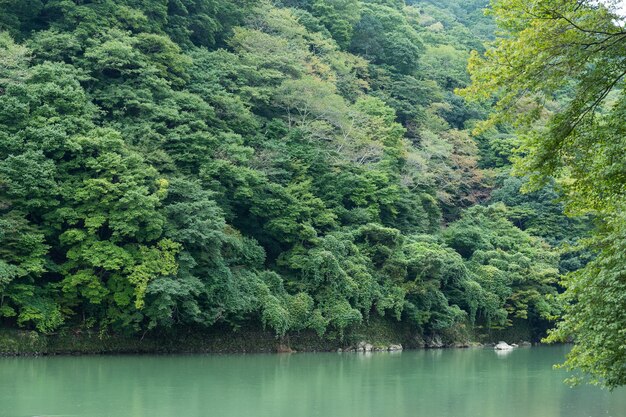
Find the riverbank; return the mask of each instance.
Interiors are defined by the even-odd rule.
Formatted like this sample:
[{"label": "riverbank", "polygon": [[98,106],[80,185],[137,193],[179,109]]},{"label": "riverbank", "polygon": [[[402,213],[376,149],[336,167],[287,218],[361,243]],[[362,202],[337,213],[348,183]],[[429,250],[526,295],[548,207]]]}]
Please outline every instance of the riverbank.
[{"label": "riverbank", "polygon": [[355,328],[341,337],[332,334],[321,337],[312,332],[305,332],[289,334],[281,338],[276,337],[274,333],[258,328],[246,328],[235,331],[228,329],[189,329],[172,332],[154,332],[141,335],[125,335],[102,332],[78,330],[62,332],[46,335],[33,331],[13,329],[0,329],[0,356],[66,355],[87,354],[162,354],[185,353],[254,353],[346,351],[353,351],[368,345],[370,350],[397,350],[399,345],[405,349],[463,347],[478,346],[503,340],[516,343],[523,340],[531,340],[530,330],[526,327],[519,325],[504,332],[493,332],[484,334],[464,324],[436,334],[424,335],[410,328],[381,321],[372,321],[366,325]]}]

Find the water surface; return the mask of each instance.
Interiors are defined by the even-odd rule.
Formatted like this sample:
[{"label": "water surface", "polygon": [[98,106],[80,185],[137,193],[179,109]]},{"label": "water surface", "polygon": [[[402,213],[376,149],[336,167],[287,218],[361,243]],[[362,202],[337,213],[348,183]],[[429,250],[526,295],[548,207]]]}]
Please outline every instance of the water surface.
[{"label": "water surface", "polygon": [[588,386],[572,389],[563,384],[564,372],[552,370],[552,364],[562,360],[567,347],[519,348],[504,357],[489,349],[408,351],[400,353],[348,354],[237,355],[221,356],[190,355],[186,356],[109,356],[10,358],[0,359],[0,417],[41,416],[122,417],[249,417],[388,417],[626,417],[626,388],[610,392]]}]

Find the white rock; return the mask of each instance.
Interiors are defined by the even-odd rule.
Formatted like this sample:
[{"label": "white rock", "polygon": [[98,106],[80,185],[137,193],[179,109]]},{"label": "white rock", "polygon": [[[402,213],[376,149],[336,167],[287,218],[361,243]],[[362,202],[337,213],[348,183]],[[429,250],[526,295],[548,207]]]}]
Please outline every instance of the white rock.
[{"label": "white rock", "polygon": [[495,345],[494,348],[496,350],[510,350],[514,348],[514,346],[512,346],[503,341],[501,341]]}]

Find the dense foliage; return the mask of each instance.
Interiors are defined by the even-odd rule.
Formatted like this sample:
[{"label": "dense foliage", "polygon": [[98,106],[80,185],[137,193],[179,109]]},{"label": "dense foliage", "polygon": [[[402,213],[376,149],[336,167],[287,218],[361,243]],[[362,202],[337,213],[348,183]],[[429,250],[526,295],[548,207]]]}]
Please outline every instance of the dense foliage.
[{"label": "dense foliage", "polygon": [[[574,246],[585,228],[564,218],[554,185],[535,195],[517,196],[524,179],[506,180],[515,135],[492,131],[473,138],[468,130],[487,114],[483,105],[466,103],[453,92],[468,85],[467,58],[492,36],[492,20],[482,14],[483,2],[409,2],[389,0],[285,0],[280,2],[231,0],[123,1],[16,0],[0,2],[0,315],[4,324],[32,327],[44,333],[71,327],[89,327],[131,333],[172,327],[259,324],[280,334],[309,329],[325,337],[341,337],[346,330],[376,315],[408,323],[426,334],[465,324],[501,329],[517,318],[545,326],[559,314],[558,283],[562,271],[576,269],[585,256],[559,249],[564,242]],[[489,197],[494,183],[499,190]]]},{"label": "dense foliage", "polygon": [[626,383],[626,273],[624,268],[626,189],[625,129],[626,97],[624,93],[626,70],[626,25],[624,17],[615,12],[616,2],[604,2],[556,0],[529,2],[517,0],[494,1],[493,9],[502,33],[483,58],[475,53],[470,61],[473,83],[464,93],[477,98],[496,98],[495,112],[488,123],[494,125],[504,122],[514,122],[522,133],[516,171],[530,175],[529,190],[554,180],[563,191],[569,212],[595,217],[597,225],[587,251],[597,255],[586,267],[568,275],[564,283],[565,315],[548,339],[555,342],[575,338],[576,345],[568,356],[566,366],[580,369],[590,375],[593,381],[612,387]]}]

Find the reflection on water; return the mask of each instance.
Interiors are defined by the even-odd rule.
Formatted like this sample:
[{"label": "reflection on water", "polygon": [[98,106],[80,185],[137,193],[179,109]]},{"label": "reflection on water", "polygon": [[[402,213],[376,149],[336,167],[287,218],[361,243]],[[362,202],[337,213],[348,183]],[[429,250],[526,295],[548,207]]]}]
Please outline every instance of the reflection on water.
[{"label": "reflection on water", "polygon": [[235,417],[314,417],[502,417],[612,417],[626,417],[626,389],[611,393],[592,387],[569,388],[562,383],[565,373],[551,369],[553,364],[562,360],[567,347],[542,347],[538,348],[521,348],[506,352],[496,352],[491,349],[407,351],[400,353],[259,355],[201,356],[143,356],[12,358],[0,359],[0,417],[71,415],[86,417],[198,417],[202,416]]},{"label": "reflection on water", "polygon": [[501,357],[505,357],[510,355],[513,351],[513,349],[510,349],[506,350],[494,350],[496,356]]}]

